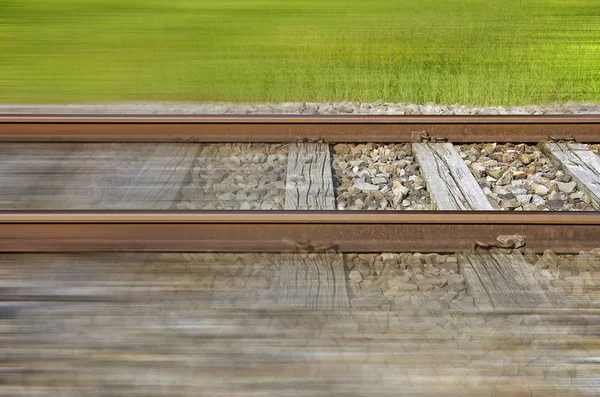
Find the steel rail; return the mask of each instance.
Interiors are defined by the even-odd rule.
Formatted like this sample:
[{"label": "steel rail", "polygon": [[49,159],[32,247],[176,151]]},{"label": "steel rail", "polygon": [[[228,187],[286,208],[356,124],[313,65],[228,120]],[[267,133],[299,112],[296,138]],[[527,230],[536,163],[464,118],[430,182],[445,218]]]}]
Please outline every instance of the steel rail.
[{"label": "steel rail", "polygon": [[519,235],[525,237],[526,247],[540,253],[551,247],[555,252],[572,253],[597,248],[600,242],[600,213],[554,213],[466,212],[392,212],[388,213],[330,212],[227,212],[206,213],[166,212],[36,212],[0,213],[0,252],[152,251],[157,252],[271,252],[336,250],[346,252],[451,252],[474,248],[474,242],[495,243],[500,235]]},{"label": "steel rail", "polygon": [[537,142],[553,139],[574,139],[580,142],[600,142],[600,115],[545,116],[292,116],[88,116],[2,115],[0,119],[0,142],[203,142],[211,143],[228,142],[284,142],[307,141],[344,142],[419,142],[424,134],[458,143],[473,142]]},{"label": "steel rail", "polygon": [[600,212],[548,212],[470,211],[259,211],[108,211],[0,211],[0,224],[21,223],[100,223],[104,224],[153,223],[185,223],[208,224],[212,223],[231,224],[277,224],[281,223],[292,224],[433,224],[437,223],[452,224],[517,224],[526,223],[544,225],[568,225],[572,224],[589,225],[600,225]]}]

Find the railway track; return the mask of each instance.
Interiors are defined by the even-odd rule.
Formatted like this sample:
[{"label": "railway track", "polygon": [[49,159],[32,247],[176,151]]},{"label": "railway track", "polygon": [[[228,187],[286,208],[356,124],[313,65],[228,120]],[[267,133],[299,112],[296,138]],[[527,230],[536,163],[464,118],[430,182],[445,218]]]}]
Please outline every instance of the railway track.
[{"label": "railway track", "polygon": [[600,296],[600,215],[596,211],[600,202],[600,117],[579,116],[541,117],[113,117],[1,116],[0,125],[0,354],[4,362],[0,376],[0,395],[124,395],[382,395],[446,393],[450,395],[595,395],[600,377],[597,366]]},{"label": "railway track", "polygon": [[[600,138],[600,118],[587,116],[505,117],[220,117],[34,117],[0,116],[0,143],[3,166],[0,199],[1,249],[11,251],[31,250],[160,250],[277,252],[305,242],[355,252],[407,251],[448,252],[472,248],[476,241],[494,244],[498,235],[525,234],[527,247],[541,253],[550,246],[559,252],[572,253],[595,248],[600,218],[593,212],[585,214],[572,205],[567,213],[556,207],[542,206],[546,211],[521,212],[499,211],[488,200],[495,194],[480,187],[487,181],[476,177],[476,169],[468,167],[459,142],[537,143],[548,159],[543,172],[570,175],[567,182],[547,179],[551,184],[559,195],[564,186],[587,200],[574,199],[591,211],[600,204],[600,160],[592,150]],[[393,170],[412,167],[401,158],[372,164],[384,169],[380,183],[364,169],[357,173],[331,164],[361,163],[366,149],[336,158],[334,144],[364,142],[410,143],[409,157],[420,172],[410,176],[396,174]],[[390,204],[385,211],[341,211],[343,194],[353,189],[358,197],[377,197]],[[395,211],[392,202],[402,196],[408,201],[424,191],[427,204],[419,208],[436,208],[441,211]],[[244,207],[261,210],[262,202],[247,200],[255,191],[276,190],[281,197],[266,211],[243,211]],[[516,187],[507,196],[531,200],[534,194],[512,194],[526,183],[537,185],[531,174],[522,163],[524,172],[510,168],[506,173],[523,174],[527,179],[511,178]],[[257,158],[263,151],[281,161],[258,164],[255,174],[238,173],[254,164],[238,158]],[[209,196],[209,190],[225,184],[246,186],[236,194],[224,190],[220,196]],[[242,182],[247,178],[273,177],[263,186],[247,186]],[[210,211],[227,198],[238,211]],[[231,147],[223,152],[214,142],[247,143],[246,147]],[[347,170],[356,180],[353,186],[342,186]],[[216,181],[201,177],[212,169],[221,174]],[[222,162],[233,159],[227,151],[238,150],[237,163]],[[279,146],[265,145],[252,148],[254,142],[271,142]],[[415,238],[398,240],[399,234]],[[306,213],[290,211],[319,210]],[[197,184],[190,183],[190,173]]]}]

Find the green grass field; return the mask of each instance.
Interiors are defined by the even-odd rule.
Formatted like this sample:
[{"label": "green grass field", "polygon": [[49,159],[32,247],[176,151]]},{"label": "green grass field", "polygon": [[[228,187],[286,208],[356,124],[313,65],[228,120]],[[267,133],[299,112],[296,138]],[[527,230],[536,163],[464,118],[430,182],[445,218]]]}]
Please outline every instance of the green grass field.
[{"label": "green grass field", "polygon": [[255,102],[356,100],[371,101],[460,103],[472,105],[506,105],[576,101],[600,102],[600,0],[421,0],[417,1],[299,0],[169,0],[0,0],[0,103],[47,103],[155,100],[176,101],[232,101]]}]

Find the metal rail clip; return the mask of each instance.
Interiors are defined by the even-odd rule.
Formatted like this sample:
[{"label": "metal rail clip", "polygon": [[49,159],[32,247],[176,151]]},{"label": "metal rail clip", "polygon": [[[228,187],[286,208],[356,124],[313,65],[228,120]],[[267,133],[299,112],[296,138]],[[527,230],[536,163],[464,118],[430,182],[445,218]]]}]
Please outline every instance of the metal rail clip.
[{"label": "metal rail clip", "polygon": [[309,240],[304,241],[283,239],[283,243],[291,248],[295,251],[319,252],[323,252],[331,250],[338,252],[338,246],[331,241],[321,242],[313,242]]},{"label": "metal rail clip", "polygon": [[502,235],[497,237],[496,241],[488,243],[478,240],[474,240],[473,243],[474,243],[473,248],[475,250],[479,248],[488,250],[493,248],[506,249],[511,250],[519,248],[525,246],[525,237],[518,235]]},{"label": "metal rail clip", "polygon": [[550,136],[550,135],[548,136],[550,142],[558,143],[559,142],[576,142],[576,140],[573,136],[563,137]]},{"label": "metal rail clip", "polygon": [[326,143],[324,139],[325,138],[320,137],[316,138],[308,138],[304,137],[296,136],[296,141],[299,143]]},{"label": "metal rail clip", "polygon": [[429,142],[433,143],[442,142],[448,142],[447,138],[441,137],[436,137],[430,136],[428,132],[426,131],[415,131],[411,132],[411,140],[414,142]]},{"label": "metal rail clip", "polygon": [[487,249],[495,248],[514,249],[515,247],[515,242],[513,241],[508,242],[510,243],[503,243],[497,242],[485,243],[478,240],[474,240],[474,249],[478,248]]}]

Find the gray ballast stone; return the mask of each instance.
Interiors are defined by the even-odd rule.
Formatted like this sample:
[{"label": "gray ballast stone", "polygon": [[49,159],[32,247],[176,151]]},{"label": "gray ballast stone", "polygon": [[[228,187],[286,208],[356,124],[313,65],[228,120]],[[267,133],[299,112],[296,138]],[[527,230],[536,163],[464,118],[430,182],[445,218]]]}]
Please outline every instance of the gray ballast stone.
[{"label": "gray ballast stone", "polygon": [[186,114],[227,115],[275,115],[279,114],[300,115],[339,115],[357,114],[380,115],[501,115],[588,114],[600,114],[600,104],[583,104],[572,102],[561,104],[529,105],[509,107],[497,106],[467,106],[459,104],[447,105],[436,104],[431,102],[424,104],[398,103],[386,103],[380,100],[371,103],[351,102],[327,102],[323,103],[311,102],[265,103],[192,103],[170,102],[145,102],[102,104],[38,105],[25,105],[21,104],[7,105],[0,105],[0,114]]}]

